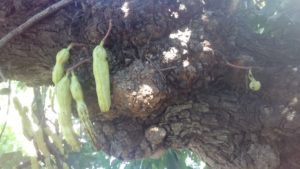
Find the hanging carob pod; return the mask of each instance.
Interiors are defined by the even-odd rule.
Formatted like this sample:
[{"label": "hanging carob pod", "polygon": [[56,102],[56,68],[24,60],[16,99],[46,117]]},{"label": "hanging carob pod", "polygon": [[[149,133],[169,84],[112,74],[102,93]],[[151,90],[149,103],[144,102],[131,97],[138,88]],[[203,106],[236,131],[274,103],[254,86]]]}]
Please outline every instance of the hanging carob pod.
[{"label": "hanging carob pod", "polygon": [[70,86],[69,73],[67,72],[65,76],[57,83],[55,92],[58,103],[59,108],[58,121],[63,135],[66,141],[71,147],[73,151],[79,151],[80,147],[80,143],[77,139],[76,134],[73,129],[72,119],[71,110],[71,106],[72,98],[70,90]]},{"label": "hanging carob pod", "polygon": [[99,45],[94,48],[93,53],[93,72],[95,80],[97,96],[98,98],[98,102],[101,112],[108,112],[110,109],[111,104],[110,85],[109,68],[106,49],[104,47],[104,43],[106,39],[110,32],[112,26],[111,19],[109,23],[109,28],[105,36],[101,41]]},{"label": "hanging carob pod", "polygon": [[93,126],[90,120],[89,116],[89,112],[85,102],[84,99],[82,88],[79,82],[77,77],[73,71],[72,71],[70,88],[71,92],[73,98],[76,102],[77,111],[81,122],[84,126],[85,129],[93,144],[96,149],[98,149],[101,147],[97,146],[97,142],[96,135],[94,131]]}]

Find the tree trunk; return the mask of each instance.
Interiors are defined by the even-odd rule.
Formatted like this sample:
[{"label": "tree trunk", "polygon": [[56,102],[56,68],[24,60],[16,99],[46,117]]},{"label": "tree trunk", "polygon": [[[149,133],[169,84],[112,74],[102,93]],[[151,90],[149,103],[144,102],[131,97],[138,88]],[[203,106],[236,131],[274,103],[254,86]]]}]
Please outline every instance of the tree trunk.
[{"label": "tree trunk", "polygon": [[[76,48],[71,51],[72,55],[67,67],[75,64],[82,59],[91,58],[92,50],[104,36],[108,27],[108,20],[112,19],[113,27],[105,46],[109,55],[112,95],[112,107],[109,113],[99,113],[91,64],[84,64],[76,70],[84,89],[86,98],[102,150],[122,160],[138,159],[151,156],[157,157],[169,148],[190,148],[198,153],[200,157],[214,169],[300,169],[300,151],[298,147],[300,122],[298,97],[300,77],[298,73],[299,51],[287,48],[288,44],[282,40],[256,35],[249,30],[235,8],[235,1],[224,1],[212,0],[206,3],[198,0],[152,0],[138,0],[120,1],[90,0],[88,1],[77,1],[43,20],[9,42],[5,47],[1,48],[0,59],[0,67],[5,77],[26,82],[29,85],[51,85],[51,73],[57,51],[73,42],[85,43],[85,48]],[[41,10],[54,3],[53,0],[21,0],[17,1],[4,0],[0,1],[0,38]],[[256,79],[260,80],[262,87],[258,92],[250,91],[248,87],[246,66],[251,66]],[[231,66],[229,62],[243,67]]]}]

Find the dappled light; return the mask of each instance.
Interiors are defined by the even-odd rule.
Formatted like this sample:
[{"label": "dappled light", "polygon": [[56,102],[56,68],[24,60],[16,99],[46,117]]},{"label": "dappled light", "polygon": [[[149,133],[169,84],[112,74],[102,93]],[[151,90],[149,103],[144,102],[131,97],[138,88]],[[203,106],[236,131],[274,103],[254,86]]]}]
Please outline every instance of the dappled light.
[{"label": "dappled light", "polygon": [[172,11],[171,13],[171,17],[174,17],[176,20],[179,16],[179,13],[175,11]]},{"label": "dappled light", "polygon": [[154,92],[152,88],[150,88],[152,87],[146,84],[142,84],[144,85],[139,86],[139,90],[137,92],[135,91],[130,94],[135,98],[134,101],[135,99],[137,100],[132,103],[134,104],[139,104],[137,103],[142,102],[147,105],[151,106],[151,101],[154,97]]},{"label": "dappled light", "polygon": [[164,51],[163,54],[163,58],[165,63],[167,63],[174,60],[178,59],[180,57],[178,53],[178,49],[174,48],[176,47],[171,47],[168,51]]},{"label": "dappled light", "polygon": [[286,118],[289,122],[290,121],[294,120],[295,117],[297,112],[295,111],[290,111],[292,112],[288,112]]},{"label": "dappled light", "polygon": [[129,2],[125,1],[121,8],[121,10],[122,10],[124,14],[124,18],[126,18],[129,14],[129,9],[130,11],[129,6]]},{"label": "dappled light", "polygon": [[298,72],[298,67],[295,67],[291,69],[295,72]]},{"label": "dappled light", "polygon": [[181,3],[179,6],[179,10],[182,11],[187,10],[186,5]]},{"label": "dappled light", "polygon": [[145,84],[144,84],[139,87],[140,88],[138,92],[138,94],[140,94],[144,96],[148,96],[147,95],[151,97],[154,97],[150,95],[154,92],[153,91],[152,89],[149,85]]},{"label": "dappled light", "polygon": [[286,107],[282,110],[281,114],[285,115],[286,119],[289,121],[293,121],[295,117],[296,115],[297,117],[297,111],[294,109],[296,109],[295,107],[299,104],[298,101],[298,97],[293,97],[295,98],[292,98],[290,102],[289,102],[287,107]]},{"label": "dappled light", "polygon": [[190,62],[188,60],[184,60],[182,64],[182,65],[184,68],[190,65]]},{"label": "dappled light", "polygon": [[186,47],[188,42],[189,42],[192,31],[188,28],[184,29],[183,31],[179,30],[176,32],[170,34],[169,36],[171,39],[175,39],[179,40],[181,45]]},{"label": "dappled light", "polygon": [[83,169],[87,168],[114,169],[299,169],[300,163],[300,105],[300,76],[299,72],[300,58],[300,0],[231,0],[227,1],[213,0],[126,0],[122,1],[104,0],[95,0],[81,1],[74,0],[38,1],[19,0],[13,4],[10,0],[0,0],[0,169],[36,169],[40,168],[59,169]]},{"label": "dappled light", "polygon": [[253,0],[254,4],[260,9],[263,9],[267,4],[266,0]]}]

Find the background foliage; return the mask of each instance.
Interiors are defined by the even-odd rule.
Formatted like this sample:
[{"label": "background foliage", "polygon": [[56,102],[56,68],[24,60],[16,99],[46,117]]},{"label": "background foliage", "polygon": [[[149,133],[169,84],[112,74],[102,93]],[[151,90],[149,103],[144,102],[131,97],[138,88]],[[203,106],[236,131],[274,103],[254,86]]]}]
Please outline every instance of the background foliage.
[{"label": "background foliage", "polygon": [[[80,152],[69,152],[66,161],[71,168],[78,169],[88,168],[121,169],[161,169],[165,168],[180,169],[209,169],[193,152],[186,149],[178,150],[172,149],[168,151],[158,159],[147,159],[124,162],[109,156],[102,152],[95,152],[82,130],[77,127],[80,132],[81,140],[83,143]],[[30,144],[22,134],[22,128],[17,124],[21,124],[21,120],[18,116],[18,114],[12,105],[9,105],[9,114],[6,116],[8,92],[7,92],[0,95],[1,103],[1,112],[0,116],[2,120],[1,123],[8,123],[0,139],[0,169],[9,169],[15,166],[21,166],[21,168],[30,168],[30,155],[31,153],[27,145]],[[25,106],[30,107],[34,99],[33,88],[27,86],[23,83],[13,81],[10,90],[12,96],[17,96]],[[47,91],[47,95],[39,95],[45,97],[40,100],[45,100],[45,104],[46,116],[49,118],[53,112],[49,114],[48,110],[52,110],[50,106],[50,99],[49,94],[51,93]],[[3,89],[7,89],[7,83],[2,83],[0,87]],[[45,87],[41,87],[39,92],[45,93]],[[78,120],[74,120],[75,125],[79,125]],[[0,125],[0,129],[3,129],[4,125]],[[40,167],[44,166],[43,161]]]}]

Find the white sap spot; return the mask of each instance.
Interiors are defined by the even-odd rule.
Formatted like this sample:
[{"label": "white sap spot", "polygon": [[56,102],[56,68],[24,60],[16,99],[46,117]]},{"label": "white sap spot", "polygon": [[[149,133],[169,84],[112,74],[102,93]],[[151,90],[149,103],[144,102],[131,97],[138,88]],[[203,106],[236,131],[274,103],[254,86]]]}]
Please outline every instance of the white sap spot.
[{"label": "white sap spot", "polygon": [[181,10],[182,11],[187,9],[185,5],[186,4],[180,4],[179,6],[179,10]]},{"label": "white sap spot", "polygon": [[185,49],[184,48],[182,54],[187,54],[189,52]]},{"label": "white sap spot", "polygon": [[209,41],[205,40],[204,40],[201,44],[203,48],[203,50],[202,48],[203,52],[213,52],[213,48],[212,50],[211,45]]},{"label": "white sap spot", "polygon": [[292,68],[293,71],[296,72],[298,71],[298,67],[296,67]]},{"label": "white sap spot", "polygon": [[292,111],[291,113],[290,111],[286,117],[288,121],[292,121],[295,117],[296,115],[296,111]]},{"label": "white sap spot", "polygon": [[173,17],[177,19],[179,16],[178,12],[173,11],[171,14],[171,17]]},{"label": "white sap spot", "polygon": [[152,95],[153,94],[153,90],[149,85],[143,84],[140,88],[138,92],[140,94],[143,96]]},{"label": "white sap spot", "polygon": [[125,1],[121,8],[121,10],[122,10],[124,14],[124,18],[126,18],[128,16],[129,12],[128,2]]},{"label": "white sap spot", "polygon": [[169,63],[168,62],[173,60],[177,58],[178,58],[178,49],[174,48],[176,47],[171,47],[168,51],[164,51],[163,54],[164,62],[165,62]]},{"label": "white sap spot", "polygon": [[176,39],[180,40],[182,46],[187,46],[187,43],[190,39],[191,34],[191,30],[188,28],[187,28],[183,31],[178,30],[176,33],[171,33],[169,37],[172,39]]},{"label": "white sap spot", "polygon": [[190,65],[190,62],[188,60],[184,60],[183,63],[183,67],[186,67]]}]

